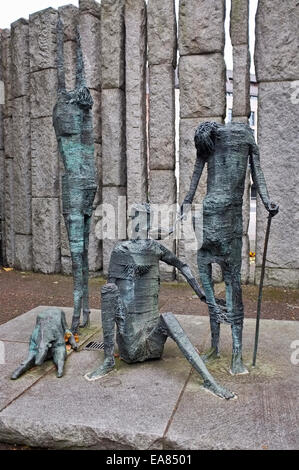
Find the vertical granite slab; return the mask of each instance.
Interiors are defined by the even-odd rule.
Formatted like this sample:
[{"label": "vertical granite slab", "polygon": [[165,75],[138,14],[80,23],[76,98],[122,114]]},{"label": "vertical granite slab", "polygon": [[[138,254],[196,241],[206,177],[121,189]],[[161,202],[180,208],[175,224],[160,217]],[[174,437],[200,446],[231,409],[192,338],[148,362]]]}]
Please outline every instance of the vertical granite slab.
[{"label": "vertical granite slab", "polygon": [[33,252],[33,267],[34,271],[40,272],[48,274],[51,273],[60,272],[60,235],[59,198],[50,197],[46,198],[38,197],[40,198],[32,197],[32,228],[33,240],[32,244]]},{"label": "vertical granite slab", "polygon": [[144,0],[126,0],[125,7],[125,15],[126,37],[125,45],[126,55],[126,146],[127,168],[127,203],[129,208],[134,204],[147,201],[147,152],[146,129],[146,54],[147,48],[146,9],[146,4]]},{"label": "vertical granite slab", "polygon": [[125,31],[124,16],[125,0],[102,0],[101,5],[101,33],[102,37],[101,41],[102,47],[102,88],[120,88],[124,89],[125,81]]}]

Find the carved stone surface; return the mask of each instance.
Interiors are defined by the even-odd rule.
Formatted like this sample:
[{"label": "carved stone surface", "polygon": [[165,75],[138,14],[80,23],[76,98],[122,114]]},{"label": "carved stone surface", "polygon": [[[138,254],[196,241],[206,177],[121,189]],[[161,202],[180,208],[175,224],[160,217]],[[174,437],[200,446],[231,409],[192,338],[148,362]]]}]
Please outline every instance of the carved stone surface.
[{"label": "carved stone surface", "polygon": [[179,48],[181,56],[217,52],[223,51],[225,38],[224,31],[225,7],[225,0],[181,0],[179,14]]},{"label": "carved stone surface", "polygon": [[24,96],[13,100],[12,132],[14,161],[13,167],[14,177],[14,203],[15,225],[15,231],[20,234],[31,234],[31,165],[30,142],[30,119],[29,98]]},{"label": "carved stone surface", "polygon": [[26,235],[15,233],[15,254],[14,267],[22,271],[32,271],[32,235]]},{"label": "carved stone surface", "polygon": [[41,70],[30,74],[30,83],[31,91],[30,95],[31,109],[31,118],[35,118],[48,117],[52,116],[52,113],[56,98],[57,76],[57,72],[55,68],[50,68],[46,70]]},{"label": "carved stone surface", "polygon": [[76,78],[74,73],[73,72],[76,62],[76,43],[73,41],[66,41],[64,44],[64,62],[65,72],[66,88],[69,90],[75,88],[75,84]]},{"label": "carved stone surface", "polygon": [[102,157],[103,179],[105,186],[124,186],[126,183],[126,165],[125,142],[125,122],[124,118],[125,106],[125,99],[124,92],[119,89],[103,89],[102,94]]},{"label": "carved stone surface", "polygon": [[11,91],[12,93],[12,98],[20,97],[29,94],[29,66],[30,68],[29,59],[29,28],[28,21],[21,19],[11,24],[11,77],[13,84]]},{"label": "carved stone surface", "polygon": [[63,22],[64,26],[64,40],[65,42],[72,41],[76,42],[76,28],[78,23],[79,17],[79,9],[73,5],[69,4],[71,5],[65,5],[61,7],[58,8],[58,12]]},{"label": "carved stone surface", "polygon": [[30,53],[30,71],[32,72],[56,67],[56,26],[58,18],[58,12],[52,8],[47,8],[47,9],[34,13],[29,16],[29,31]]},{"label": "carved stone surface", "polygon": [[5,158],[5,197],[4,201],[5,207],[5,220],[4,227],[5,249],[5,256],[7,265],[12,267],[14,266],[15,246],[14,216],[14,186],[13,163],[13,159],[9,158]]},{"label": "carved stone surface", "polygon": [[298,15],[299,6],[297,0],[288,0],[288,2],[282,2],[279,0],[260,0],[256,16],[256,29],[255,62],[257,81],[286,80],[299,80],[298,44]]},{"label": "carved stone surface", "polygon": [[125,57],[125,52],[124,48],[125,44],[124,9],[125,2],[124,0],[102,0],[101,5],[101,24],[102,38],[101,42],[102,46],[102,84],[103,88],[123,88],[125,83],[125,73],[124,69]]},{"label": "carved stone surface", "polygon": [[101,90],[101,49],[101,24],[99,18],[91,14],[89,14],[80,8],[79,29],[80,27],[81,43],[82,51],[83,55],[87,86],[92,89]]},{"label": "carved stone surface", "polygon": [[209,117],[214,116],[225,116],[225,110],[226,99],[225,88],[225,64],[223,55],[219,53],[207,54],[181,57],[179,65],[180,87],[180,114],[181,118]]},{"label": "carved stone surface", "polygon": [[126,145],[127,167],[127,199],[128,207],[138,202],[147,200],[147,154],[146,131],[146,32],[146,4],[144,0],[127,0],[125,8],[126,40]]},{"label": "carved stone surface", "polygon": [[171,64],[175,67],[177,59],[177,33],[175,9],[175,4],[174,0],[149,0],[147,8],[148,20],[148,61],[149,65],[166,64]]},{"label": "carved stone surface", "polygon": [[59,198],[38,198],[32,197],[32,214],[33,252],[33,270],[44,273],[51,273],[60,272],[60,237],[59,222],[60,218],[59,213]]},{"label": "carved stone surface", "polygon": [[150,162],[149,160],[150,169],[169,170],[174,169],[175,163],[175,107],[174,70],[171,64],[163,64],[161,65],[151,65],[149,68],[150,108],[149,123],[149,148]]},{"label": "carved stone surface", "polygon": [[31,121],[31,147],[32,169],[32,197],[58,197],[59,191],[59,161],[57,143],[51,117],[45,117],[47,118],[33,119]]},{"label": "carved stone surface", "polygon": [[[111,253],[114,246],[118,239],[125,239],[127,231],[126,228],[127,221],[126,214],[126,187],[108,187],[104,186],[102,190],[102,200],[104,205],[111,205],[114,209],[112,214],[106,218],[106,224],[109,219],[109,226],[115,228],[115,238],[107,238],[103,239],[103,274],[107,275],[108,271]],[[99,239],[103,236],[103,232],[97,231]]]},{"label": "carved stone surface", "polygon": [[250,56],[248,46],[247,44],[243,45],[233,46],[233,111],[232,109],[233,116],[250,116]]},{"label": "carved stone surface", "polygon": [[100,19],[101,15],[101,8],[100,3],[94,0],[79,0],[79,7],[81,12],[86,13],[93,15],[99,19]]},{"label": "carved stone surface", "polygon": [[151,203],[158,204],[174,204],[176,200],[176,180],[174,172],[171,170],[150,170],[150,187],[149,194]]},{"label": "carved stone surface", "polygon": [[11,116],[12,112],[11,105],[12,107],[11,99],[12,101],[12,91],[11,68],[11,51],[10,30],[6,29],[2,31],[1,37],[1,41],[2,55],[1,53],[2,61],[2,74],[4,83],[5,95],[5,103],[3,107],[3,117],[5,118]]},{"label": "carved stone surface", "polygon": [[230,33],[231,41],[233,46],[244,44],[248,44],[248,32],[249,24],[248,26],[249,10],[249,0],[231,0],[230,28]]},{"label": "carved stone surface", "polygon": [[[282,285],[299,288],[299,265],[298,210],[296,202],[299,196],[298,173],[297,169],[298,161],[298,104],[291,99],[296,87],[292,81],[278,82],[259,83],[259,115],[258,138],[261,156],[261,161],[269,188],[280,206],[280,212],[272,221],[267,257],[265,282],[277,286]],[[257,272],[256,282],[260,276],[258,270],[261,266],[267,215],[258,198],[257,203],[257,226],[256,259]],[[273,165],[275,161],[275,172]]]}]

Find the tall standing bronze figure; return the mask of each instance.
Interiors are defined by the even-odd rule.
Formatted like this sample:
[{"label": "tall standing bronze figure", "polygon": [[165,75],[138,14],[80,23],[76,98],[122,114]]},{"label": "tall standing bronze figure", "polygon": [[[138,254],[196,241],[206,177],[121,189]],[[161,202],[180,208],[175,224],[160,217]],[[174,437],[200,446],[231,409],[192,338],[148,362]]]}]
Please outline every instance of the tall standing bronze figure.
[{"label": "tall standing bronze figure", "polygon": [[[278,206],[270,202],[269,196],[264,176],[260,164],[259,151],[254,138],[253,132],[247,124],[234,122],[223,125],[212,122],[206,122],[199,125],[195,133],[195,144],[197,152],[197,157],[190,187],[180,210],[184,212],[184,205],[192,203],[205,164],[207,164],[207,193],[203,201],[202,245],[198,248],[198,266],[200,278],[204,289],[209,308],[211,332],[211,350],[207,353],[206,358],[217,357],[219,353],[220,323],[219,308],[214,293],[212,277],[212,263],[217,263],[221,266],[226,287],[226,304],[227,314],[222,318],[231,325],[232,331],[233,348],[230,372],[234,374],[243,374],[248,372],[243,363],[242,356],[242,336],[244,313],[242,298],[241,280],[242,220],[242,206],[245,180],[249,157],[252,177],[266,210],[273,216],[278,213]],[[200,227],[195,231],[199,233]]]},{"label": "tall standing bronze figure", "polygon": [[94,155],[94,146],[92,112],[93,101],[89,90],[86,85],[79,30],[77,28],[77,53],[76,88],[70,92],[66,90],[64,67],[64,31],[62,22],[60,18],[57,27],[57,58],[58,80],[58,99],[53,111],[53,123],[58,143],[59,151],[63,161],[65,173],[62,177],[62,193],[63,213],[68,235],[72,260],[72,265],[74,285],[74,310],[71,329],[73,333],[78,331],[81,313],[83,310],[82,328],[89,323],[88,274],[88,250],[90,226],[93,204],[97,188]]}]

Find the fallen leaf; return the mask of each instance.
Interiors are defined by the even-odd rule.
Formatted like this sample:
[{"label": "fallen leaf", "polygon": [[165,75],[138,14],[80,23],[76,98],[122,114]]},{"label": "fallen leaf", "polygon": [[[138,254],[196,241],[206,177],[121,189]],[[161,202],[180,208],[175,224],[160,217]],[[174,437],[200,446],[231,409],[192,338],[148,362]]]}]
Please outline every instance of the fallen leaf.
[{"label": "fallen leaf", "polygon": [[4,271],[8,272],[13,271],[13,268],[8,267],[10,268],[5,268],[4,266],[4,269],[3,267]]}]

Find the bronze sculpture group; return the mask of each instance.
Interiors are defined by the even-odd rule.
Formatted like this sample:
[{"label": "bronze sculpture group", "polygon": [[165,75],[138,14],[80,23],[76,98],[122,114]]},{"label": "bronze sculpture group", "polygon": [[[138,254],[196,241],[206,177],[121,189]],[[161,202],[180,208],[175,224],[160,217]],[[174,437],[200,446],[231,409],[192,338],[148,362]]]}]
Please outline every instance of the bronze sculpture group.
[{"label": "bronze sculpture group", "polygon": [[[272,216],[278,213],[278,206],[271,203],[260,164],[258,148],[249,125],[236,122],[223,125],[211,121],[199,125],[195,133],[195,142],[197,157],[190,187],[181,207],[182,216],[192,203],[205,164],[208,172],[207,193],[203,202],[203,225],[194,231],[202,230],[202,240],[197,256],[199,274],[204,293],[189,268],[161,244],[149,238],[150,222],[150,205],[145,203],[138,203],[133,207],[131,216],[135,221],[132,239],[115,245],[111,255],[108,282],[102,289],[102,324],[104,340],[104,362],[85,376],[87,380],[96,380],[114,370],[114,336],[116,327],[118,349],[122,359],[129,363],[141,362],[151,359],[161,358],[167,337],[174,340],[185,357],[203,378],[205,388],[222,398],[230,399],[236,396],[217,383],[206,367],[205,362],[219,355],[220,324],[225,321],[232,326],[232,356],[230,372],[235,375],[248,373],[242,359],[242,335],[244,315],[241,284],[242,206],[245,178],[249,160],[253,180],[265,207]],[[93,203],[97,187],[95,174],[93,128],[91,109],[93,104],[90,92],[86,86],[79,31],[77,35],[77,65],[75,90],[67,92],[65,84],[63,52],[63,24],[59,18],[57,30],[57,42],[58,98],[53,113],[53,123],[61,157],[64,163],[65,173],[62,177],[62,192],[63,212],[72,256],[74,308],[69,342],[73,348],[77,348],[73,334],[89,324],[88,283],[88,242]],[[211,349],[201,358],[172,312],[159,315],[158,302],[160,280],[159,269],[160,260],[179,270],[201,300],[207,303],[210,317],[211,337]],[[34,365],[39,365],[47,358],[52,357],[57,368],[58,377],[62,376],[66,353],[64,335],[68,331],[64,314],[61,310],[53,308],[39,314],[35,328],[31,338],[28,358],[12,375],[13,380]],[[212,278],[212,263],[218,263],[222,270],[226,287],[226,301],[223,307],[215,297]],[[84,320],[80,326],[81,312]]]}]

